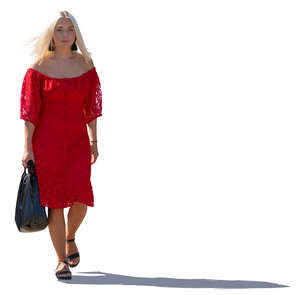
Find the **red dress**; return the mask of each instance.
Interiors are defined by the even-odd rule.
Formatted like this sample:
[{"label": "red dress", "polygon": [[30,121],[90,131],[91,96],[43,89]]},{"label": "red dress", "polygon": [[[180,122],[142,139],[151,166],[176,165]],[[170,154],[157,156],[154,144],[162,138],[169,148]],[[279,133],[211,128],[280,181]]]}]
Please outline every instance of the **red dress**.
[{"label": "red dress", "polygon": [[29,67],[23,80],[20,103],[20,119],[32,122],[35,126],[31,145],[35,160],[36,173],[38,182],[41,206],[52,208],[64,208],[72,206],[75,201],[94,207],[94,197],[90,179],[91,173],[91,154],[90,141],[86,124],[102,115],[102,97],[101,84],[95,66],[80,76],[69,78],[56,78],[45,75]]}]

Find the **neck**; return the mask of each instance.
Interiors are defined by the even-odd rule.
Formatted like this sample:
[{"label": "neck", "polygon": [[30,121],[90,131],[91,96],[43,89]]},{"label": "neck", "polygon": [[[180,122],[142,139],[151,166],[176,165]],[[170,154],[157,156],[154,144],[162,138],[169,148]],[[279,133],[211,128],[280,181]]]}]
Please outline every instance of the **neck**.
[{"label": "neck", "polygon": [[64,59],[68,59],[73,57],[74,55],[74,53],[68,48],[59,48],[61,49],[56,49],[54,53],[54,56],[57,58]]}]

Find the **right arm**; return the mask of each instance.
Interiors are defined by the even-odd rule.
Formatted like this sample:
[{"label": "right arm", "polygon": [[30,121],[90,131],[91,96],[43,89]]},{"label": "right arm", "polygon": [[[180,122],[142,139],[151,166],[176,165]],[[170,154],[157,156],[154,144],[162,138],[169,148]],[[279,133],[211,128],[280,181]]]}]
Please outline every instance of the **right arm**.
[{"label": "right arm", "polygon": [[24,121],[24,131],[25,135],[24,152],[22,158],[22,164],[24,168],[27,168],[27,162],[32,159],[35,164],[34,152],[33,154],[31,143],[32,145],[32,139],[35,128],[35,126],[29,121]]},{"label": "right arm", "polygon": [[35,129],[39,121],[40,112],[42,104],[41,92],[40,85],[39,77],[37,72],[31,71],[28,70],[23,80],[20,101],[20,118],[24,120],[24,129],[25,137],[24,148],[24,152],[22,158],[22,164],[24,168],[28,168],[27,163],[31,159],[35,164],[35,160],[32,148],[32,140]]}]

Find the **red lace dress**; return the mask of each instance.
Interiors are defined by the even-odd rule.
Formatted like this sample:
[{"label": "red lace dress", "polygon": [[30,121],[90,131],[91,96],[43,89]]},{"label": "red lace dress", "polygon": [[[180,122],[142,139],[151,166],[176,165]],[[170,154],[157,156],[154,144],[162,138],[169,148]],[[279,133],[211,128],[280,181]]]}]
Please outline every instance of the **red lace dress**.
[{"label": "red lace dress", "polygon": [[94,197],[90,179],[91,173],[91,151],[87,125],[91,121],[102,115],[102,97],[101,84],[95,67],[79,76],[70,78],[56,78],[45,75],[29,67],[23,80],[20,103],[20,119],[32,122],[35,126],[31,145],[35,158],[36,172],[39,188],[41,206],[52,208],[64,208],[72,206],[75,201],[94,207]]}]

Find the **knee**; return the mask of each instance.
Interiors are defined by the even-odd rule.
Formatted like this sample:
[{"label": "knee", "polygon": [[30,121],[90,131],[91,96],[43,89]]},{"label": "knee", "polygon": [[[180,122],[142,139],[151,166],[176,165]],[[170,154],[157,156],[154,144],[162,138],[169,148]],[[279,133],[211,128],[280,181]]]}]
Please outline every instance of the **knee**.
[{"label": "knee", "polygon": [[87,209],[87,205],[80,202],[74,201],[74,203],[72,207],[80,208],[83,209]]}]

